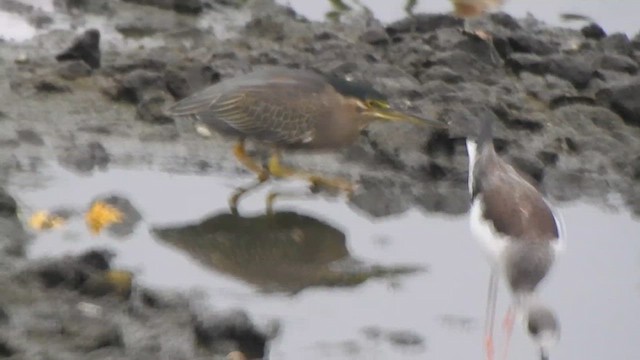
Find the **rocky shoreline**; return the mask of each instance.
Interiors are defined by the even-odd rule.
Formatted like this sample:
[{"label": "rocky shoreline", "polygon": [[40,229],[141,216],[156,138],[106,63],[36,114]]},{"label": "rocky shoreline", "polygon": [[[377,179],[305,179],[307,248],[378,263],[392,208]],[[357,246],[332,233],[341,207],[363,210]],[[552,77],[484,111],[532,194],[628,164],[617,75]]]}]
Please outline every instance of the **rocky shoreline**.
[{"label": "rocky shoreline", "polygon": [[[16,5],[7,11],[22,14],[42,30],[40,35],[21,43],[2,41],[0,48],[0,72],[5,80],[0,87],[0,182],[18,174],[38,176],[38,167],[51,160],[84,175],[114,167],[150,167],[169,172],[242,173],[229,154],[230,143],[219,139],[204,139],[164,115],[161,110],[168,104],[210,84],[260,66],[274,65],[313,68],[371,82],[377,89],[389,95],[392,102],[424,116],[446,120],[453,116],[491,116],[496,118],[497,147],[502,154],[538,182],[551,199],[559,203],[583,199],[623,206],[640,216],[640,34],[632,38],[622,34],[607,34],[594,23],[579,31],[549,27],[533,18],[515,19],[504,13],[491,14],[485,25],[493,35],[492,44],[460,32],[461,21],[447,14],[419,14],[387,26],[365,14],[354,14],[343,23],[313,23],[270,1],[248,1],[244,6],[232,1],[199,0],[180,2],[154,0],[117,2],[55,1],[55,15]],[[80,358],[177,359],[221,358],[238,349],[251,358],[263,357],[268,339],[278,331],[256,328],[245,313],[215,315],[203,309],[193,309],[192,299],[140,289],[123,294],[110,278],[109,255],[98,250],[78,257],[32,262],[23,258],[29,236],[22,227],[12,195],[1,192],[0,201],[2,283],[6,289],[0,299],[0,357],[32,359]],[[449,133],[402,124],[373,124],[353,147],[333,154],[289,154],[286,161],[316,170],[348,176],[361,183],[352,205],[375,217],[399,213],[415,206],[434,212],[461,214],[467,211],[466,169],[467,161],[464,141]],[[76,16],[78,31],[56,29],[56,23]],[[93,31],[87,17],[103,19]]]}]

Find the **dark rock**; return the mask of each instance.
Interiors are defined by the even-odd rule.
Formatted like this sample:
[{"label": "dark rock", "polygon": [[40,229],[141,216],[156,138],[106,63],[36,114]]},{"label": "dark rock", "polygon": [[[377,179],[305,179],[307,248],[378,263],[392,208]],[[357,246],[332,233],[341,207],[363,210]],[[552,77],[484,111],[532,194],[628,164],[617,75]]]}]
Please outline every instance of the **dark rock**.
[{"label": "dark rock", "polygon": [[620,54],[629,56],[633,56],[633,49],[630,40],[626,34],[622,33],[615,33],[606,37],[601,40],[601,44],[603,48],[606,52],[615,52]]},{"label": "dark rock", "polygon": [[171,123],[163,124],[159,124],[141,131],[139,136],[139,140],[143,142],[162,142],[173,141],[179,138],[179,133],[174,121]]},{"label": "dark rock", "polygon": [[498,55],[504,60],[510,57],[514,50],[510,46],[508,38],[500,35],[495,35],[492,40],[493,47],[494,47]]},{"label": "dark rock", "polygon": [[126,19],[115,25],[115,29],[125,37],[136,38],[140,38],[154,35],[154,34],[162,32],[167,32],[172,28],[172,24],[161,21],[153,17],[139,17],[132,19]]},{"label": "dark rock", "polygon": [[593,63],[587,59],[586,55],[580,56],[576,55],[558,54],[549,56],[544,58],[531,54],[525,54],[513,53],[507,61],[507,65],[511,67],[516,73],[527,71],[536,74],[542,75],[548,73],[569,81],[578,89],[584,89],[589,83],[595,72]]},{"label": "dark rock", "polygon": [[9,343],[6,339],[0,338],[0,357],[9,358],[13,357],[16,353],[18,353],[17,349]]},{"label": "dark rock", "polygon": [[59,261],[57,262],[51,262],[40,266],[34,271],[42,285],[48,288],[63,287],[74,290],[79,289],[85,281],[89,278],[89,274],[81,267],[76,263],[63,263]]},{"label": "dark rock", "polygon": [[545,73],[548,69],[547,65],[544,61],[540,56],[533,54],[519,53],[515,53],[510,55],[506,62],[507,66],[509,66],[514,72],[518,74],[525,71],[531,73],[540,75]]},{"label": "dark rock", "polygon": [[18,218],[18,206],[14,198],[1,187],[0,188],[0,250],[3,254],[11,256],[24,256],[26,246],[29,240],[29,236],[25,231],[20,220]]},{"label": "dark rock", "polygon": [[638,180],[640,180],[640,156],[637,156],[636,158],[631,161],[630,165],[632,178],[637,181]]},{"label": "dark rock", "polygon": [[462,28],[463,24],[463,21],[455,16],[443,14],[417,14],[417,15],[397,21],[387,26],[386,30],[389,35],[393,36],[397,34],[415,31],[421,33],[425,33],[432,32],[438,29],[447,27]]},{"label": "dark rock", "polygon": [[325,41],[333,39],[337,38],[336,37],[336,35],[330,32],[326,31],[322,31],[314,35],[314,39],[318,41]]},{"label": "dark rock", "polygon": [[164,80],[166,84],[166,88],[173,97],[178,100],[206,87],[216,83],[221,80],[221,74],[209,65],[199,64],[194,64],[181,68],[171,68],[166,70],[164,74]]},{"label": "dark rock", "polygon": [[394,126],[383,126],[386,124],[372,124],[367,128],[367,132],[364,136],[376,157],[392,167],[396,169],[402,169],[409,172],[420,171],[427,161],[427,157],[422,150],[428,139],[428,131],[417,131],[415,127],[405,124]]},{"label": "dark rock", "polygon": [[438,131],[434,131],[431,135],[429,139],[424,148],[425,152],[431,157],[439,155],[450,156],[454,155],[455,151],[455,145],[456,141],[450,138],[449,134],[446,132]]},{"label": "dark rock", "polygon": [[420,78],[423,79],[436,80],[440,80],[446,83],[453,84],[461,83],[464,79],[464,77],[445,66],[440,65],[436,65],[430,67],[425,71],[421,73]]},{"label": "dark rock", "polygon": [[93,141],[85,144],[68,146],[62,150],[58,157],[60,164],[70,169],[82,172],[89,172],[95,169],[105,169],[110,161],[110,156],[101,143]]},{"label": "dark rock", "polygon": [[183,0],[179,1],[175,1],[173,5],[174,10],[179,13],[189,14],[193,14],[195,15],[201,13],[203,10],[203,6],[201,0]]},{"label": "dark rock", "polygon": [[509,113],[506,118],[502,118],[502,122],[504,123],[506,127],[510,129],[519,131],[538,132],[543,129],[546,118],[545,114],[535,113],[521,114],[513,113]]},{"label": "dark rock", "polygon": [[71,88],[59,80],[54,78],[48,77],[42,77],[34,81],[34,87],[37,91],[41,92],[50,93],[62,93],[71,92]]},{"label": "dark rock", "polygon": [[495,50],[491,43],[488,42],[476,37],[466,37],[466,39],[457,43],[453,48],[455,52],[455,50],[459,50],[469,54],[478,61],[478,60],[487,65],[493,66],[498,65],[497,59],[499,58],[499,54]]},{"label": "dark rock", "polygon": [[597,24],[593,23],[591,23],[581,29],[581,33],[587,38],[598,40],[602,39],[602,38],[606,37],[606,32],[604,31],[602,27]]},{"label": "dark rock", "polygon": [[487,77],[487,74],[491,72],[492,67],[483,61],[479,61],[473,55],[461,50],[456,50],[439,54],[438,54],[434,60],[435,64],[449,67],[454,72],[461,75],[466,79],[472,79],[482,77]]},{"label": "dark rock", "polygon": [[372,45],[382,45],[390,43],[390,39],[383,28],[374,27],[376,28],[371,28],[367,30],[360,36],[360,40],[364,42],[368,43]]},{"label": "dark rock", "polygon": [[415,203],[426,211],[431,212],[438,212],[455,215],[460,215],[468,212],[470,201],[469,192],[466,183],[466,170],[464,176],[465,180],[458,181],[457,183],[453,182],[451,184],[440,187],[427,186],[420,190],[414,199]]},{"label": "dark rock", "polygon": [[10,319],[9,315],[4,308],[5,307],[0,307],[0,327],[9,323]]},{"label": "dark rock", "polygon": [[640,78],[636,77],[624,83],[614,85],[608,88],[599,91],[596,95],[599,100],[606,103],[629,124],[636,126],[640,126]]},{"label": "dark rock", "polygon": [[117,223],[111,224],[106,231],[115,236],[120,238],[125,237],[133,233],[137,225],[143,219],[140,213],[127,198],[117,195],[109,195],[111,196],[101,197],[93,201],[101,201],[114,207],[120,211],[123,215],[123,220]]},{"label": "dark rock", "polygon": [[56,56],[56,61],[82,60],[93,69],[97,69],[100,68],[101,57],[100,48],[100,32],[96,29],[89,29],[80,36],[76,38],[71,46]]},{"label": "dark rock", "polygon": [[541,160],[532,157],[518,156],[509,156],[509,162],[517,169],[525,174],[529,177],[534,180],[534,185],[540,184],[543,178],[544,174],[544,165]]},{"label": "dark rock", "polygon": [[351,205],[361,209],[373,217],[384,217],[396,214],[400,214],[408,210],[411,206],[408,200],[402,195],[407,193],[407,188],[395,184],[382,177],[362,177],[359,182],[359,188],[350,200]]},{"label": "dark rock", "polygon": [[424,343],[424,341],[419,334],[411,331],[405,331],[397,330],[395,331],[391,331],[386,334],[387,339],[389,340],[391,344],[398,346],[408,347],[409,346],[422,346]]},{"label": "dark rock", "polygon": [[466,40],[478,40],[477,37],[468,36],[459,29],[455,28],[443,28],[435,30],[435,36],[428,36],[427,39],[429,43],[432,47],[436,47],[448,50],[460,42]]},{"label": "dark rock", "polygon": [[[599,90],[606,88],[614,84],[625,82],[630,78],[628,73],[604,69],[600,68],[594,73],[594,77],[589,85],[587,89],[589,94],[595,94]],[[590,86],[592,82],[594,85]]]},{"label": "dark rock", "polygon": [[17,216],[17,204],[13,197],[7,193],[4,189],[0,187],[0,217],[4,217],[9,218]]},{"label": "dark rock", "polygon": [[125,58],[124,60],[117,61],[112,64],[105,65],[103,71],[106,74],[112,76],[129,74],[137,70],[144,70],[151,73],[164,71],[167,67],[167,63],[165,60],[157,58],[144,57],[133,61],[129,58]]},{"label": "dark rock", "polygon": [[110,262],[114,255],[114,254],[108,251],[104,250],[91,250],[79,256],[78,261],[92,269],[103,272],[110,269]]},{"label": "dark rock", "polygon": [[45,13],[37,12],[33,14],[28,16],[29,23],[31,24],[38,29],[42,29],[52,24],[53,24],[53,18],[47,14]]},{"label": "dark rock", "polygon": [[493,23],[498,25],[504,28],[512,31],[516,31],[522,29],[522,28],[516,19],[512,16],[507,13],[502,12],[489,13],[489,18]]},{"label": "dark rock", "polygon": [[143,70],[135,70],[125,75],[119,82],[116,92],[116,99],[126,101],[135,104],[141,102],[144,97],[145,92],[149,91],[152,92],[165,88],[164,77],[160,74],[155,72]]},{"label": "dark rock", "polygon": [[226,353],[237,350],[243,353],[250,359],[259,359],[264,358],[267,339],[267,335],[257,330],[245,312],[238,310],[206,315],[198,314],[194,314],[194,331],[198,345],[213,350],[224,348]]},{"label": "dark rock", "polygon": [[582,89],[586,87],[593,76],[595,71],[591,62],[584,56],[559,54],[549,58],[549,72],[559,77],[569,81],[578,89]]},{"label": "dark rock", "polygon": [[[102,15],[107,14],[111,15],[113,12],[112,6],[113,2],[109,0],[63,0],[64,4],[64,11],[69,12],[77,11],[79,10],[85,12]],[[54,5],[55,3],[58,1],[54,1]]]},{"label": "dark rock", "polygon": [[37,146],[41,146],[44,145],[44,141],[40,135],[33,130],[27,129],[16,130],[16,134],[17,136],[19,141],[25,143]]},{"label": "dark rock", "polygon": [[633,38],[631,41],[632,46],[635,51],[640,51],[640,32],[638,32]]},{"label": "dark rock", "polygon": [[507,38],[510,46],[513,52],[522,53],[531,53],[542,56],[552,54],[559,51],[550,44],[539,37],[532,35],[527,32],[520,32],[512,35]]},{"label": "dark rock", "polygon": [[600,67],[607,70],[611,70],[621,72],[625,72],[631,74],[635,74],[638,70],[638,64],[632,59],[627,56],[608,53],[603,55],[603,56],[600,62]]},{"label": "dark rock", "polygon": [[283,23],[280,19],[265,15],[263,16],[255,17],[245,25],[245,30],[246,34],[255,37],[268,39],[274,41],[282,41],[285,37],[285,28]]},{"label": "dark rock", "polygon": [[558,154],[556,152],[549,150],[542,150],[537,154],[537,158],[541,160],[545,165],[555,165],[557,162],[559,158]]},{"label": "dark rock", "polygon": [[566,80],[557,77],[553,75],[538,75],[525,71],[519,73],[519,77],[527,92],[527,93],[548,104],[553,103],[559,99],[569,96],[577,96],[578,93],[572,84]]},{"label": "dark rock", "polygon": [[63,324],[63,332],[65,336],[72,340],[74,346],[77,350],[89,353],[96,350],[108,347],[123,347],[124,342],[121,331],[118,325],[107,319],[99,318],[94,318],[83,316],[74,316],[68,319],[64,319]]},{"label": "dark rock", "polygon": [[113,270],[105,273],[97,274],[91,274],[78,290],[82,294],[96,298],[103,297],[109,295],[114,295],[126,300],[131,296],[133,276],[129,272],[118,270]]},{"label": "dark rock", "polygon": [[67,80],[74,80],[76,79],[90,76],[92,73],[92,69],[84,61],[78,60],[72,60],[68,62],[65,62],[58,67],[57,72],[60,77]]},{"label": "dark rock", "polygon": [[562,95],[553,98],[549,104],[551,109],[555,109],[569,105],[577,104],[594,105],[596,104],[596,100],[593,97],[576,95],[577,96],[571,95]]},{"label": "dark rock", "polygon": [[182,0],[178,1],[172,0],[125,0],[123,1],[141,5],[152,6],[157,7],[163,9],[170,9],[180,13],[190,14],[197,15],[203,11],[203,6],[201,0]]},{"label": "dark rock", "polygon": [[154,124],[170,124],[175,123],[173,119],[165,114],[164,110],[167,101],[166,97],[158,94],[149,96],[140,101],[137,106],[136,109],[137,118],[142,121]]}]

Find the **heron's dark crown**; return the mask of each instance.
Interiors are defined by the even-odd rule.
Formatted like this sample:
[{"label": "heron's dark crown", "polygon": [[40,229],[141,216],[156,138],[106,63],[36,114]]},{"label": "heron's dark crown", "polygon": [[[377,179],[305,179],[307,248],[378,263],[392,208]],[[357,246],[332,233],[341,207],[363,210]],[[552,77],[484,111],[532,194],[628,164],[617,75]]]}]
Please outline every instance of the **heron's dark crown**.
[{"label": "heron's dark crown", "polygon": [[332,87],[333,86],[336,91],[344,96],[356,98],[362,100],[382,100],[386,101],[387,97],[375,89],[370,85],[363,82],[349,81],[336,75],[325,75],[326,79]]}]

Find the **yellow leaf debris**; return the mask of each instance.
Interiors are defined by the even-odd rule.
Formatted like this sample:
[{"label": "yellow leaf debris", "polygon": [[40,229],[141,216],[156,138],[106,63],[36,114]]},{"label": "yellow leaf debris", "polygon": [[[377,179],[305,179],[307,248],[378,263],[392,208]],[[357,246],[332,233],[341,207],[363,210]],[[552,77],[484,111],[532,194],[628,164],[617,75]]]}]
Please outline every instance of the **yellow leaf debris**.
[{"label": "yellow leaf debris", "polygon": [[46,230],[58,228],[62,227],[65,223],[65,219],[59,216],[52,214],[45,210],[41,210],[34,213],[29,220],[29,226],[36,230]]},{"label": "yellow leaf debris", "polygon": [[115,207],[102,201],[96,201],[91,208],[85,215],[85,220],[89,229],[93,235],[98,235],[104,228],[116,223],[118,223],[122,221],[124,217],[123,213]]}]

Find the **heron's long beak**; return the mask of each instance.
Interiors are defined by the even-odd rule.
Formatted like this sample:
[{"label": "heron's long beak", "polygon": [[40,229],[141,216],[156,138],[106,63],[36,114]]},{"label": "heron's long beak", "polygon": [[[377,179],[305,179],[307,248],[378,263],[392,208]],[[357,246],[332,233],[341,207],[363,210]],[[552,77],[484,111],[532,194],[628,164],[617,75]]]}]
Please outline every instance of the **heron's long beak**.
[{"label": "heron's long beak", "polygon": [[404,113],[388,108],[382,109],[372,109],[367,111],[368,114],[376,118],[381,120],[403,122],[410,122],[417,125],[422,126],[432,126],[438,128],[447,128],[446,124],[435,120],[422,118],[412,115]]}]

